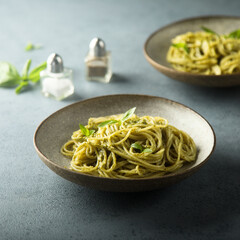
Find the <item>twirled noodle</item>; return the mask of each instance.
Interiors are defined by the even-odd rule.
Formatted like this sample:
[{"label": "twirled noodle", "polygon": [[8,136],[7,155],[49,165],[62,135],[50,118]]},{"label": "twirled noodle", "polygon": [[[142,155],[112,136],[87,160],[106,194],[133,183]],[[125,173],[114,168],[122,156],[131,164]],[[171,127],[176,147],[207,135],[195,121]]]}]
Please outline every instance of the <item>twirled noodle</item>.
[{"label": "twirled noodle", "polygon": [[[203,74],[210,75],[232,74],[240,72],[240,39],[231,38],[223,35],[220,35],[207,32],[188,32],[188,33],[176,36],[172,41],[173,45],[169,49],[167,55],[167,61],[171,63],[174,68],[180,71]],[[183,44],[187,47],[186,48],[180,47],[175,47],[178,43]]]},{"label": "twirled noodle", "polygon": [[[64,144],[61,150],[62,154],[71,157],[71,169],[75,171],[92,175],[111,178],[148,178],[161,176],[168,173],[173,172],[182,167],[184,163],[195,161],[197,152],[195,144],[191,137],[186,133],[168,124],[167,120],[160,117],[155,117],[147,116],[139,117],[134,114],[127,120],[121,123],[108,124],[102,128],[97,125],[110,119],[121,120],[121,114],[106,117],[94,118],[89,118],[88,125],[84,128],[96,130],[93,134],[87,137],[83,135],[82,131],[78,130],[73,133],[71,140]],[[140,145],[143,151],[134,148],[134,143]]]}]

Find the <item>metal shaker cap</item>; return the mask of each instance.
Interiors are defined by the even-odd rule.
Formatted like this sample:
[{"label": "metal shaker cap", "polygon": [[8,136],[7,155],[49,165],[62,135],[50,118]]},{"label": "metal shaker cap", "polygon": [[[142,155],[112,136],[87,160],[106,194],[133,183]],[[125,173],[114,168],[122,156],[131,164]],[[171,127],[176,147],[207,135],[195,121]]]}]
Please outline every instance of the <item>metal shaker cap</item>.
[{"label": "metal shaker cap", "polygon": [[47,68],[49,72],[54,73],[62,73],[64,70],[63,60],[60,55],[56,54],[57,53],[54,53],[50,54],[47,60]]},{"label": "metal shaker cap", "polygon": [[103,40],[99,38],[93,38],[90,43],[89,46],[89,55],[92,57],[102,57],[106,55],[106,49],[105,44]]}]

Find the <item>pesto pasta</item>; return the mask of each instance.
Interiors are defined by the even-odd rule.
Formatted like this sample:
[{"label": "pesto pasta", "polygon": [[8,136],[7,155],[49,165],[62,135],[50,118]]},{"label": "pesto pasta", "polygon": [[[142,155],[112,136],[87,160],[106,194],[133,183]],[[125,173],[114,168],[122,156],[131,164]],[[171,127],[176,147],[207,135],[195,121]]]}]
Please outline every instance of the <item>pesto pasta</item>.
[{"label": "pesto pasta", "polygon": [[203,27],[204,31],[192,32],[188,32],[184,34],[176,36],[172,41],[172,44],[169,49],[167,55],[167,60],[176,70],[193,73],[203,74],[208,75],[212,75],[231,74],[240,72],[240,30],[235,31],[227,35],[220,35],[209,29]]},{"label": "pesto pasta", "polygon": [[134,114],[135,108],[132,108],[124,114],[115,115],[104,117],[94,118],[90,118],[86,126],[80,125],[80,129],[73,133],[71,139],[62,146],[61,150],[62,154],[71,158],[71,169],[78,172],[102,177],[113,178],[147,178],[158,177],[175,171],[183,166],[183,164],[192,162],[196,160],[197,151],[193,139],[186,133],[168,124],[167,120],[160,117],[144,116],[140,117]]}]

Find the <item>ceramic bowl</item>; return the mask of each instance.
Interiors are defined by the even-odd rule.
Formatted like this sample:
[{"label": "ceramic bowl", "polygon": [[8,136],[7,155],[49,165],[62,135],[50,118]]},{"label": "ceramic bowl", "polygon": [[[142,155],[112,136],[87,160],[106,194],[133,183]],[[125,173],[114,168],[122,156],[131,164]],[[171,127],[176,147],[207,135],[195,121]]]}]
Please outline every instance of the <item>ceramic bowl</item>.
[{"label": "ceramic bowl", "polygon": [[[59,110],[51,115],[40,124],[37,129],[34,136],[34,145],[37,153],[41,159],[49,168],[62,177],[68,180],[81,185],[101,190],[121,192],[144,191],[161,188],[177,182],[191,175],[199,169],[208,160],[214,149],[215,145],[215,135],[213,130],[209,123],[201,116],[196,112],[189,108],[181,104],[164,98],[144,95],[108,95],[84,100],[70,105]],[[61,146],[69,139],[74,131],[79,129],[79,123],[86,124],[89,118],[109,115],[123,113],[132,107],[136,107],[136,114],[140,116],[145,115],[160,116],[168,119],[170,124],[188,133],[195,141],[198,151],[198,156],[196,162],[187,165],[175,172],[161,177],[148,179],[117,179],[96,177],[76,172],[69,169],[70,163],[70,159],[63,156],[60,152]]]},{"label": "ceramic bowl", "polygon": [[167,62],[166,57],[169,48],[171,44],[171,39],[180,34],[183,34],[189,31],[195,32],[201,30],[201,26],[204,26],[213,30],[220,34],[226,34],[230,32],[240,28],[240,17],[220,16],[205,16],[199,17],[186,19],[176,22],[161,28],[150,35],[146,41],[144,47],[144,54],[148,62],[155,68],[160,72],[173,79],[187,83],[204,86],[213,87],[227,87],[236,86],[240,85],[240,73],[228,75],[207,75],[195,74],[178,71],[173,68],[170,63]]}]

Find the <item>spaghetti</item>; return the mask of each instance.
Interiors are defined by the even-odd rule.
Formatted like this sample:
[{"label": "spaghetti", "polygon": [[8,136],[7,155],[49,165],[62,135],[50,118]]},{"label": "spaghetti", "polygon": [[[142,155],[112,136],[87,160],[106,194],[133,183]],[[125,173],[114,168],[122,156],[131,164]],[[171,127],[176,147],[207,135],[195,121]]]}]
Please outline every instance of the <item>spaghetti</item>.
[{"label": "spaghetti", "polygon": [[195,144],[192,138],[186,133],[168,124],[166,119],[159,117],[146,116],[140,117],[134,114],[135,107],[124,114],[115,115],[104,117],[94,118],[90,118],[86,126],[80,125],[80,129],[74,132],[70,140],[63,145],[61,149],[62,154],[71,158],[71,169],[75,171],[101,177],[116,178],[148,178],[161,176],[175,171],[183,166],[183,164],[195,161],[197,152]]},{"label": "spaghetti", "polygon": [[167,55],[167,61],[170,62],[175,69],[181,71],[208,75],[212,75],[231,74],[240,72],[240,40],[239,38],[240,30],[233,32],[228,35],[219,35],[209,29],[203,28],[205,32],[201,31],[197,32],[188,32],[184,34],[176,36],[172,41],[172,44],[169,49]]}]

